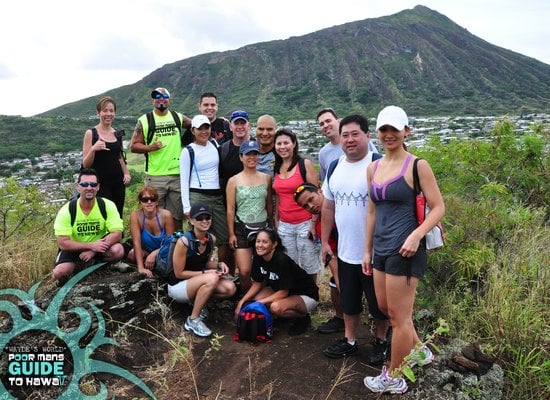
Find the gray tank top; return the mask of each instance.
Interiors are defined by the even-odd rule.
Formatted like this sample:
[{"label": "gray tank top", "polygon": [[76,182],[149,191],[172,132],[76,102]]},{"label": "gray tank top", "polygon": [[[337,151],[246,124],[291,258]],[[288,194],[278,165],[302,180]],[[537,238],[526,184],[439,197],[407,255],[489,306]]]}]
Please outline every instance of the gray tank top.
[{"label": "gray tank top", "polygon": [[412,158],[410,153],[404,163],[399,175],[380,184],[375,181],[377,167],[380,160],[374,161],[372,180],[369,190],[369,194],[372,200],[376,205],[376,220],[374,238],[374,254],[380,256],[387,256],[399,254],[399,250],[410,233],[418,226],[415,214],[415,194],[414,189],[410,187],[404,179],[404,175]]}]

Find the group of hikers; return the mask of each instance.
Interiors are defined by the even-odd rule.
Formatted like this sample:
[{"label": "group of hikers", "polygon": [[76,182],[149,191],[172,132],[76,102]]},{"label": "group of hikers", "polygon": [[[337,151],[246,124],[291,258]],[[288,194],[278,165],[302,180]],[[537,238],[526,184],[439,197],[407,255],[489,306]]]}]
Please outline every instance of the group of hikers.
[{"label": "group of hikers", "polygon": [[251,124],[248,112],[236,109],[227,119],[217,117],[218,99],[212,92],[201,94],[197,114],[192,119],[170,109],[171,93],[164,87],[151,91],[153,110],[139,117],[130,142],[130,151],[145,155],[145,182],[138,194],[138,208],[130,213],[131,250],[122,246],[124,191],[131,178],[123,156],[121,134],[113,126],[117,105],[111,97],[102,97],[97,103],[98,124],[84,134],[82,166],[76,184],[78,196],[65,204],[58,213],[54,226],[59,248],[52,276],[61,285],[70,277],[77,264],[104,261],[120,265],[123,258],[136,265],[139,273],[152,278],[159,261],[160,249],[174,233],[186,231],[186,235],[178,235],[169,256],[171,268],[166,277],[168,296],[176,302],[191,304],[192,310],[184,323],[184,329],[205,338],[213,332],[206,326],[208,300],[215,298],[236,299],[235,319],[246,302],[257,301],[266,305],[273,316],[293,319],[287,334],[301,335],[311,327],[311,314],[319,300],[317,277],[323,264],[331,270],[330,295],[335,315],[317,328],[319,333],[344,332],[344,337],[322,350],[328,358],[347,357],[358,349],[357,337],[365,295],[375,328],[372,350],[367,355],[368,364],[385,364],[379,376],[367,376],[363,383],[373,392],[406,393],[406,379],[392,374],[407,356],[410,364],[427,365],[435,358],[427,346],[421,346],[412,318],[417,283],[424,275],[427,259],[424,237],[444,215],[445,207],[434,175],[427,161],[419,159],[417,165],[420,187],[431,209],[423,223],[417,224],[412,167],[416,157],[407,151],[404,141],[411,132],[406,112],[397,106],[386,106],[377,116],[375,130],[385,156],[381,155],[370,141],[368,118],[356,113],[340,119],[332,108],[319,110],[316,119],[328,142],[319,152],[319,173],[310,159],[300,156],[297,134],[287,128],[279,128],[273,115],[261,115],[255,123],[255,138],[250,137]]}]

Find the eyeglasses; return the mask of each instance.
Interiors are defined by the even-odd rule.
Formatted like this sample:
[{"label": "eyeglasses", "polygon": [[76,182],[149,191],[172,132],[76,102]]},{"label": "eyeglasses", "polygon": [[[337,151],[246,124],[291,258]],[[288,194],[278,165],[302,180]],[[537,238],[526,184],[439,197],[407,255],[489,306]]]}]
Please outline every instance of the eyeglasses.
[{"label": "eyeglasses", "polygon": [[210,221],[212,217],[211,216],[206,214],[203,214],[196,217],[195,220],[200,221]]},{"label": "eyeglasses", "polygon": [[144,203],[155,202],[159,199],[155,197],[142,197],[140,200],[140,202]]},{"label": "eyeglasses", "polygon": [[84,188],[87,188],[89,186],[93,188],[97,187],[98,185],[98,183],[96,182],[80,182],[79,185]]},{"label": "eyeglasses", "polygon": [[169,99],[170,97],[170,95],[163,93],[165,94],[158,93],[156,95],[155,93],[154,99]]}]

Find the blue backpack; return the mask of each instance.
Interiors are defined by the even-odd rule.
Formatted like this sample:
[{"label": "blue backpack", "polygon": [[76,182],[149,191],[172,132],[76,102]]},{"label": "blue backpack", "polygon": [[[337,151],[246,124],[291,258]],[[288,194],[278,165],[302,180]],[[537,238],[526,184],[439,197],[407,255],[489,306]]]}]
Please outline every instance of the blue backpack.
[{"label": "blue backpack", "polygon": [[270,342],[273,336],[273,332],[272,319],[269,311],[263,303],[257,302],[250,302],[241,308],[238,316],[236,332],[234,336],[234,341],[248,341],[254,343],[260,343]]},{"label": "blue backpack", "polygon": [[[167,279],[173,270],[173,254],[176,243],[180,238],[184,236],[187,238],[188,244],[187,257],[188,257],[197,253],[198,240],[192,231],[181,232],[183,231],[177,231],[172,234],[167,236],[163,239],[155,260],[155,265],[154,270],[155,274],[162,278]],[[207,231],[206,236],[208,239],[206,251],[208,253],[212,251],[212,241],[209,233]]]}]

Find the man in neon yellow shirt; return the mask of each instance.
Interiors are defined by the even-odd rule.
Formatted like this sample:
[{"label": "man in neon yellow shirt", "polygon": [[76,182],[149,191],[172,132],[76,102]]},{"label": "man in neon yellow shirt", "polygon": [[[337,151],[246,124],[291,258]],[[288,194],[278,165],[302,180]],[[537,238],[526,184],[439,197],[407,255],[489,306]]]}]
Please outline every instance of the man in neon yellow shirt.
[{"label": "man in neon yellow shirt", "polygon": [[55,266],[53,272],[53,280],[63,283],[70,277],[78,261],[87,262],[100,259],[110,262],[121,260],[124,255],[124,249],[120,242],[122,237],[123,223],[115,204],[107,199],[98,199],[99,184],[97,174],[94,169],[81,169],[76,186],[79,196],[76,200],[69,201],[59,210],[54,223],[54,229],[58,243],[59,251],[55,261]]},{"label": "man in neon yellow shirt", "polygon": [[191,120],[182,114],[169,109],[171,97],[169,91],[165,88],[160,87],[153,90],[151,94],[153,105],[153,111],[146,113],[139,118],[135,127],[130,146],[131,152],[145,154],[145,169],[146,175],[145,184],[153,187],[157,190],[159,197],[159,206],[167,209],[172,212],[176,230],[182,228],[183,212],[181,204],[181,194],[179,172],[179,159],[182,148],[181,132],[183,127],[191,127]]}]

